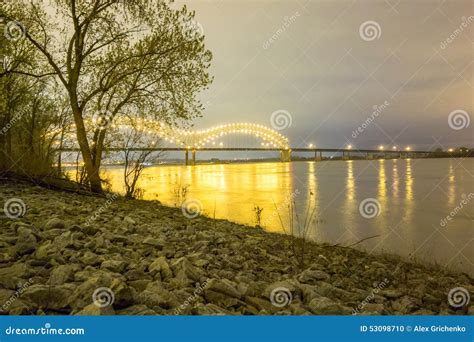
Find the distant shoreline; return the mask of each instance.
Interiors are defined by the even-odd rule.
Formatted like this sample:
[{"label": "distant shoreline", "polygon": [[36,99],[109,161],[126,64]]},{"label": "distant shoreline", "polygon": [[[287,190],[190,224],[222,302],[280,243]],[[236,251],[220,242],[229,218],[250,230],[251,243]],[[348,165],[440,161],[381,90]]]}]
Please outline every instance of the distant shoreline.
[{"label": "distant shoreline", "polygon": [[[315,162],[340,161],[364,161],[387,160],[399,160],[422,159],[447,159],[452,158],[459,159],[470,158],[474,157],[474,156],[452,157],[436,157],[432,157],[412,158],[372,158],[374,159],[358,158],[343,159],[340,157],[328,158],[324,158],[321,160],[314,160],[314,158],[292,158],[290,162]],[[279,159],[274,158],[270,159],[228,160],[219,160],[215,161],[207,160],[202,160],[196,161],[196,165],[214,165],[237,164],[271,163],[282,163]],[[175,161],[170,162],[156,163],[149,165],[146,167],[167,166],[186,166],[184,159],[183,160],[174,162]],[[123,167],[125,164],[102,164],[103,167]],[[67,169],[76,168],[78,165],[65,165],[63,164],[63,168]]]}]

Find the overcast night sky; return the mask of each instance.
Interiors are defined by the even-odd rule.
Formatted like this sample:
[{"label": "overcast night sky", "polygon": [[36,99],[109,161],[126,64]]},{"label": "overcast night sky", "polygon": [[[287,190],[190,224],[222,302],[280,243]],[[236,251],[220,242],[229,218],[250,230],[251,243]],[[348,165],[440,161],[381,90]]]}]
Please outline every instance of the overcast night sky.
[{"label": "overcast night sky", "polygon": [[[196,120],[196,127],[205,128],[216,124],[247,121],[270,125],[271,114],[278,109],[291,113],[291,126],[279,131],[290,138],[292,146],[306,146],[309,142],[321,147],[337,147],[350,143],[361,148],[370,148],[380,144],[395,145],[410,145],[416,148],[427,148],[472,145],[474,122],[466,127],[473,114],[473,73],[474,13],[473,2],[468,0],[444,1],[351,0],[323,1],[249,1],[235,0],[231,1],[200,0],[192,2],[179,0],[177,5],[184,3],[196,11],[196,19],[202,26],[206,39],[206,45],[214,54],[211,71],[215,79],[209,90],[202,94],[203,103],[207,103],[203,118]],[[371,116],[374,105],[382,105],[386,100],[388,105],[365,130],[354,138],[352,132]],[[448,120],[449,113],[457,110],[465,111],[461,118],[464,122],[461,129],[451,129]],[[361,24],[374,20],[379,26],[374,37],[367,31],[360,33]],[[449,36],[454,37],[450,43],[446,41]]]}]

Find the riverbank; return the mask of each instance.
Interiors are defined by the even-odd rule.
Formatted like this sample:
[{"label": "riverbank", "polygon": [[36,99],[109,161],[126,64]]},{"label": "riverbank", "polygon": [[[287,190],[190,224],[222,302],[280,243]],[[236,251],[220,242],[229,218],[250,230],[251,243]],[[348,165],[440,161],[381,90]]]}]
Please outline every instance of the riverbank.
[{"label": "riverbank", "polygon": [[474,281],[469,276],[444,269],[405,262],[398,257],[386,255],[373,256],[353,249],[307,242],[307,263],[302,269],[291,251],[293,238],[221,220],[214,220],[200,216],[190,219],[180,209],[165,207],[154,201],[131,201],[113,195],[106,198],[47,189],[22,182],[14,183],[0,183],[0,198],[9,208],[0,219],[0,308],[4,314],[120,314],[124,315],[221,314],[292,314],[296,315],[355,314],[474,314],[474,307],[468,300],[460,303],[459,294],[474,293]]}]

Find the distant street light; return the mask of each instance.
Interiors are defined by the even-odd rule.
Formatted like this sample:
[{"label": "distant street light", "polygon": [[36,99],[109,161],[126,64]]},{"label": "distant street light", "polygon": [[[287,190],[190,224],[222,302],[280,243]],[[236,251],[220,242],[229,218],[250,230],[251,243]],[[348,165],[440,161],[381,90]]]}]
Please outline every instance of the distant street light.
[{"label": "distant street light", "polygon": [[450,153],[454,151],[453,148],[449,148],[448,151],[449,153],[450,151]]},{"label": "distant street light", "polygon": [[311,142],[309,145],[309,148],[313,148],[314,146]]},{"label": "distant street light", "polygon": [[353,147],[350,143],[347,147],[347,149],[352,149]]},{"label": "distant street light", "polygon": [[393,146],[392,149],[395,150],[397,149],[397,146]]},{"label": "distant street light", "polygon": [[409,146],[405,148],[407,150],[405,151],[410,151],[411,150],[411,146],[410,148]]},{"label": "distant street light", "polygon": [[379,150],[384,150],[384,146],[382,145],[380,145],[379,148]]}]

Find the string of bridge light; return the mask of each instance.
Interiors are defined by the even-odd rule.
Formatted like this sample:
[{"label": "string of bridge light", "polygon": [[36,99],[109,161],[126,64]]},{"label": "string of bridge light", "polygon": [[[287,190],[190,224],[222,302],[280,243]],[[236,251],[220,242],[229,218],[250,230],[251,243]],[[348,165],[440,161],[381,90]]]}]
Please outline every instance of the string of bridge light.
[{"label": "string of bridge light", "polygon": [[[209,129],[192,131],[184,129],[174,128],[164,123],[146,119],[139,119],[135,120],[133,125],[126,119],[117,118],[110,126],[115,129],[123,129],[132,128],[145,133],[152,134],[156,134],[165,141],[171,143],[175,143],[183,147],[190,149],[197,149],[202,148],[209,144],[223,146],[223,142],[218,142],[217,140],[227,135],[236,133],[252,135],[263,140],[260,146],[271,148],[278,148],[289,149],[289,143],[288,139],[276,131],[265,126],[253,123],[234,123],[215,126]],[[97,126],[98,121],[94,118],[84,120],[85,125],[90,125]],[[50,134],[59,133],[62,129],[58,129],[49,133]],[[70,126],[75,128],[75,123]],[[155,145],[154,141],[150,144]]]}]

